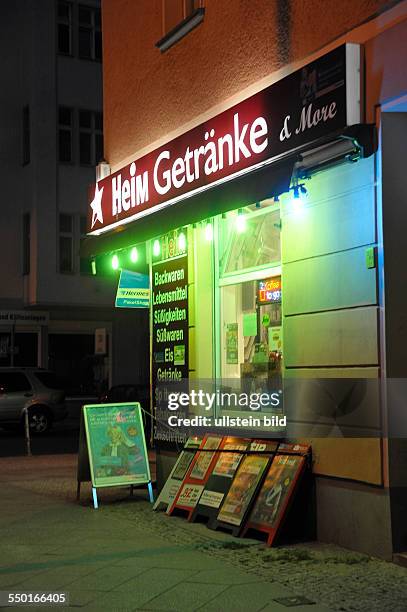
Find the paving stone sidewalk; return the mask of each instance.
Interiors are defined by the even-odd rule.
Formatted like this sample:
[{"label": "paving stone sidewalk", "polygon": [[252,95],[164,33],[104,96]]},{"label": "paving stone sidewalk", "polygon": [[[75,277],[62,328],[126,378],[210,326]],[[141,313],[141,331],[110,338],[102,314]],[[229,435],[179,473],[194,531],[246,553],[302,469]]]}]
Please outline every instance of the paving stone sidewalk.
[{"label": "paving stone sidewalk", "polygon": [[[146,493],[140,490],[132,501],[124,489],[102,491],[100,508],[96,511],[90,506],[90,489],[85,484],[80,505],[76,501],[75,456],[0,459],[0,590],[69,591],[70,606],[91,610],[233,611],[326,612],[330,610],[403,611],[407,610],[407,571],[399,567],[334,547],[313,544],[269,549],[253,540],[239,540],[225,534],[210,531],[203,525],[189,524],[184,520],[152,512]],[[300,595],[315,603],[289,606]]]}]

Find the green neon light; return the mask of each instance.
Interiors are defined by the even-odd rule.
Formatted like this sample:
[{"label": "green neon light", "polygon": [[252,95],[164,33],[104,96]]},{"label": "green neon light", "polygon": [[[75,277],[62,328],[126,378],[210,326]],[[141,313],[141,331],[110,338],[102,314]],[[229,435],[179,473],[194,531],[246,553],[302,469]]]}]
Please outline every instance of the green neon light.
[{"label": "green neon light", "polygon": [[178,239],[178,246],[180,251],[184,252],[186,249],[186,238],[184,233],[180,233]]},{"label": "green neon light", "polygon": [[138,252],[137,247],[133,247],[131,250],[130,254],[130,258],[132,263],[136,263],[138,260]]},{"label": "green neon light", "polygon": [[159,240],[155,240],[153,244],[153,255],[156,257],[158,257],[160,254],[161,249]]},{"label": "green neon light", "polygon": [[111,264],[113,269],[114,270],[118,270],[119,266],[119,259],[117,255],[115,255],[117,254],[113,255]]}]

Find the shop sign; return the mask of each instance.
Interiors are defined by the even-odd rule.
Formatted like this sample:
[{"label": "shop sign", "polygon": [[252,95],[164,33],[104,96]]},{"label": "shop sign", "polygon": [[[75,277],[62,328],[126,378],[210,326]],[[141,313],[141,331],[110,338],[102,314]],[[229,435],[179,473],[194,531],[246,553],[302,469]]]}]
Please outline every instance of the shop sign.
[{"label": "shop sign", "polygon": [[49,313],[42,311],[9,310],[0,310],[0,325],[4,324],[21,326],[28,325],[49,325]]},{"label": "shop sign", "polygon": [[[180,256],[154,263],[152,267],[152,304],[151,308],[152,326],[152,373],[153,397],[156,419],[155,438],[169,443],[174,440],[172,431],[168,429],[167,419],[168,415],[167,386],[172,382],[179,382],[188,378],[189,366],[188,348],[189,344],[188,291],[188,256],[185,254]],[[185,435],[177,432],[177,441],[185,441]]]},{"label": "shop sign", "polygon": [[149,308],[150,302],[150,298],[149,275],[138,273],[126,270],[121,270],[119,282],[116,297],[115,306],[118,308]]},{"label": "shop sign", "polygon": [[282,295],[281,288],[281,277],[276,277],[272,278],[259,281],[258,286],[258,304],[266,304],[275,302],[280,304]]},{"label": "shop sign", "polygon": [[155,212],[178,201],[262,166],[279,157],[361,121],[360,104],[360,46],[348,43],[340,47],[164,145],[98,182],[92,194],[88,212],[88,234],[98,234]]}]

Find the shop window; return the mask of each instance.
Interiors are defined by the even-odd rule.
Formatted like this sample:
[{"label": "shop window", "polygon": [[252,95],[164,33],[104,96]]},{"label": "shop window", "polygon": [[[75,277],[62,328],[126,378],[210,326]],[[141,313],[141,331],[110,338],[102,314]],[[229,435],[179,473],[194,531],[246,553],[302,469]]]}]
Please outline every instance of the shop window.
[{"label": "shop window", "polygon": [[73,231],[73,215],[67,214],[59,214],[59,273],[74,273],[73,252],[73,242],[74,238]]},{"label": "shop window", "polygon": [[58,53],[66,55],[72,55],[72,7],[71,3],[59,0],[57,10],[57,43]]},{"label": "shop window", "polygon": [[194,28],[203,20],[204,14],[203,0],[162,0],[162,29],[163,37],[155,44],[162,52],[166,50],[178,41]]},{"label": "shop window", "polygon": [[30,112],[28,104],[27,106],[24,106],[22,113],[22,161],[23,165],[27,165],[30,161]]},{"label": "shop window", "polygon": [[[236,387],[251,393],[269,392],[280,387],[283,349],[282,342],[282,292],[280,258],[280,211],[273,199],[235,212],[219,220],[219,292],[220,316],[218,330],[220,336],[219,371],[223,386],[232,390]],[[278,405],[260,406],[259,411],[277,413],[282,409]],[[223,409],[235,411],[250,410],[247,406],[223,406]]]},{"label": "shop window", "polygon": [[23,216],[23,245],[22,243],[23,249],[23,275],[27,275],[30,274],[30,213],[25,213]]},{"label": "shop window", "polygon": [[100,9],[82,5],[78,5],[78,53],[80,58],[85,59],[101,61],[102,57],[101,13]]},{"label": "shop window", "polygon": [[81,165],[97,165],[103,157],[103,131],[102,127],[103,123],[102,113],[86,110],[79,110],[79,156]]},{"label": "shop window", "polygon": [[250,207],[235,213],[228,215],[220,221],[220,234],[219,238],[220,256],[220,276],[257,268],[280,262],[280,213],[273,200],[261,203],[262,209]]},{"label": "shop window", "polygon": [[65,163],[69,163],[73,162],[72,134],[73,130],[73,113],[71,108],[63,107],[59,107],[58,112],[58,139],[59,157],[59,161]]}]

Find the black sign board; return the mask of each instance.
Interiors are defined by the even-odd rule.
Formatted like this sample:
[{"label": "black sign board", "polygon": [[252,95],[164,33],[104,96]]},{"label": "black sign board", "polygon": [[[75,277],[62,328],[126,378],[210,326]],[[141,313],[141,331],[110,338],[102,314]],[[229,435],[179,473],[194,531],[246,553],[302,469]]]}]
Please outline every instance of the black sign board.
[{"label": "black sign board", "polygon": [[217,516],[216,520],[213,524],[214,528],[219,528],[230,531],[233,535],[238,536],[241,532],[244,526],[258,492],[262,484],[265,474],[272,459],[271,455],[260,453],[248,454],[244,456],[239,465],[228,492],[224,499]]},{"label": "black sign board", "polygon": [[178,434],[170,430],[168,426],[168,391],[167,386],[174,382],[187,379],[189,370],[188,355],[189,346],[188,341],[188,255],[184,253],[157,263],[152,264],[152,366],[153,400],[155,409],[156,421],[155,439],[164,442],[183,442],[187,439],[184,434]]},{"label": "black sign board", "polygon": [[209,528],[215,528],[215,520],[218,514],[220,506],[232,483],[233,478],[241,460],[250,443],[250,439],[238,438],[228,436],[223,439],[220,449],[219,456],[197,505],[191,517],[191,521],[206,519]]},{"label": "black sign board", "polygon": [[259,531],[267,534],[267,544],[271,546],[285,518],[299,481],[306,466],[306,458],[311,448],[305,445],[281,444],[281,451],[274,458],[270,466],[242,534],[246,535],[249,531]]}]

